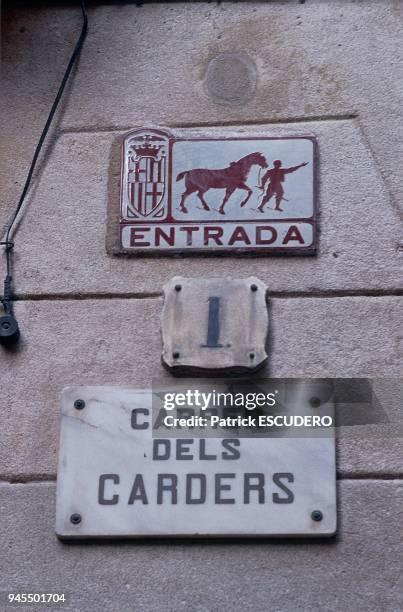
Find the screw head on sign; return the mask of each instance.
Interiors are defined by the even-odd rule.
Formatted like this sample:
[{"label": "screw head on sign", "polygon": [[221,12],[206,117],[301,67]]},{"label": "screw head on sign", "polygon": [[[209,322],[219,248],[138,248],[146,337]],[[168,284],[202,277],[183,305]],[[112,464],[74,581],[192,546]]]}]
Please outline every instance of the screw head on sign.
[{"label": "screw head on sign", "polygon": [[313,510],[311,514],[311,519],[316,522],[318,522],[322,521],[323,517],[323,513],[319,510]]},{"label": "screw head on sign", "polygon": [[183,287],[179,284],[178,284],[176,285],[175,286],[175,291],[180,292],[182,288]]},{"label": "screw head on sign", "polygon": [[251,291],[256,292],[258,290],[258,286],[256,284],[252,284],[250,288],[251,288]]},{"label": "screw head on sign", "polygon": [[180,355],[179,351],[174,351],[173,353],[173,357],[174,359],[178,359],[180,356]]},{"label": "screw head on sign", "polygon": [[255,357],[255,353],[251,352],[250,354],[249,352],[249,357],[252,361]]},{"label": "screw head on sign", "polygon": [[70,517],[70,522],[75,525],[81,523],[82,518],[80,514],[76,513],[73,513]]},{"label": "screw head on sign", "polygon": [[320,407],[321,403],[320,399],[317,397],[313,397],[310,399],[310,403],[311,407],[316,408]]},{"label": "screw head on sign", "polygon": [[74,408],[78,410],[80,410],[84,409],[85,405],[86,405],[84,400],[80,399],[76,399],[74,403]]}]

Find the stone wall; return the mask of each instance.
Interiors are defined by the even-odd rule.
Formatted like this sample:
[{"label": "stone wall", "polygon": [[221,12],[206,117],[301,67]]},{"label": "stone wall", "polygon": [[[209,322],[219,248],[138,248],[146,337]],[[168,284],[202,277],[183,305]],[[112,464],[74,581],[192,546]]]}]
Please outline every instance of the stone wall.
[{"label": "stone wall", "polygon": [[[55,483],[59,428],[59,393],[67,384],[107,384],[146,387],[161,373],[159,320],[163,284],[174,275],[258,275],[269,286],[271,330],[269,362],[264,373],[271,376],[348,376],[397,377],[402,375],[401,233],[398,221],[402,187],[396,159],[402,138],[400,117],[402,74],[399,51],[403,5],[397,0],[310,0],[266,2],[94,3],[89,8],[90,29],[81,58],[37,172],[17,235],[15,256],[16,312],[23,335],[19,349],[0,352],[0,517],[0,590],[65,591],[70,598],[63,610],[308,610],[397,611],[399,607],[398,519],[402,445],[397,433],[400,399],[387,405],[393,436],[378,425],[338,441],[339,535],[326,542],[280,541],[143,542],[78,545],[61,544],[54,535]],[[319,145],[320,239],[318,257],[129,259],[108,257],[105,246],[107,204],[119,179],[111,163],[119,134],[146,123],[218,133],[315,134]],[[75,3],[7,3],[3,6],[0,167],[0,225],[5,224],[20,193],[33,151],[81,24]]]}]

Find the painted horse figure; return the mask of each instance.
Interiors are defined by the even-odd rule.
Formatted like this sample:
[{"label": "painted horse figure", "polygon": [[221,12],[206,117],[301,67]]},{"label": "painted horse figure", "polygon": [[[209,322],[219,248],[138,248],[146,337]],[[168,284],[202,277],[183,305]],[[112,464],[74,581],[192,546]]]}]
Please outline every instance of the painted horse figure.
[{"label": "painted horse figure", "polygon": [[179,181],[185,178],[185,190],[182,195],[179,207],[180,212],[189,212],[185,206],[185,199],[191,194],[196,192],[202,204],[204,210],[210,210],[209,206],[204,198],[204,194],[210,189],[215,188],[225,189],[225,195],[218,212],[225,215],[224,208],[226,203],[232,194],[237,189],[241,189],[247,191],[247,195],[240,205],[241,207],[246,204],[253,192],[245,182],[252,166],[257,165],[264,169],[268,167],[265,157],[260,152],[256,152],[248,155],[235,162],[231,162],[230,166],[222,169],[194,169],[182,172],[178,174],[176,180]]}]

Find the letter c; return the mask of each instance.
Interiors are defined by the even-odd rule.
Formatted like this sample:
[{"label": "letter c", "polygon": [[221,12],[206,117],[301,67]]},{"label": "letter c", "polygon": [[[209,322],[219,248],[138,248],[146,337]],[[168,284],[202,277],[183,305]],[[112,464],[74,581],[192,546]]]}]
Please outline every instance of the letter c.
[{"label": "letter c", "polygon": [[109,499],[105,498],[105,484],[107,480],[111,480],[115,484],[119,484],[120,480],[119,475],[115,474],[103,474],[99,477],[98,500],[99,505],[116,505],[119,500],[119,496],[115,494]]},{"label": "letter c", "polygon": [[143,408],[137,408],[132,410],[131,415],[131,427],[138,430],[141,429],[141,430],[148,429],[149,425],[150,424],[146,421],[141,422],[143,423],[139,423],[137,419],[137,414],[149,415],[149,409]]}]

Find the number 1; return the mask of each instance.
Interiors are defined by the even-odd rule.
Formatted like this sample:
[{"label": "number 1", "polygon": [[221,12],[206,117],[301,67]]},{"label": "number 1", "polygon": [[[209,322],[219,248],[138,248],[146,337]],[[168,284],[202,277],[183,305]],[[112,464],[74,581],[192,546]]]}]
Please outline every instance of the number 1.
[{"label": "number 1", "polygon": [[222,347],[222,344],[219,344],[219,336],[220,328],[219,321],[220,301],[220,297],[210,297],[208,300],[209,304],[208,317],[207,342],[201,347],[217,348]]}]

